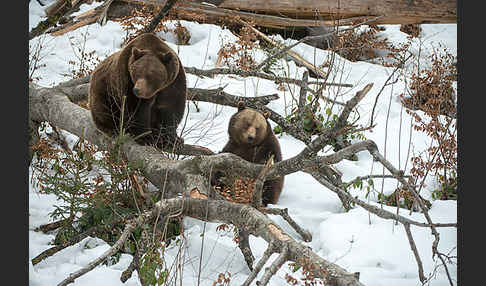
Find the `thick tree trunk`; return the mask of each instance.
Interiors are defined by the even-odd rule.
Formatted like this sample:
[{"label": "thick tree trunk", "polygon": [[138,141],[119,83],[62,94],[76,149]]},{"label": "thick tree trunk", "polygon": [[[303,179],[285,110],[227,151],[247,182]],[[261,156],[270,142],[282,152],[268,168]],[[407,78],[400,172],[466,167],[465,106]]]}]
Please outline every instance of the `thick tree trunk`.
[{"label": "thick tree trunk", "polygon": [[361,16],[378,16],[383,15],[384,17],[378,20],[375,24],[398,24],[421,23],[457,23],[456,4],[458,3],[454,0],[349,0],[345,1],[329,0],[267,0],[263,1],[259,0],[226,0],[217,6],[222,8],[253,12],[260,14],[279,15],[285,15],[291,18],[306,19],[319,19],[318,14],[323,20],[342,19]]},{"label": "thick tree trunk", "polygon": [[[334,25],[350,25],[354,22],[361,22],[381,16],[367,24],[403,24],[426,23],[457,23],[456,1],[448,0],[382,0],[378,1],[370,0],[331,1],[327,0],[288,0],[284,1],[278,0],[236,0],[214,1],[218,6],[205,4],[200,0],[193,1],[178,1],[172,9],[172,13],[178,19],[215,24],[223,23],[232,25],[241,26],[234,19],[238,18],[253,23],[258,26],[275,29],[301,28]],[[160,8],[165,5],[165,1],[145,0],[119,0],[111,2],[105,12],[105,7],[101,6],[77,16],[69,22],[49,31],[52,35],[57,36],[95,22],[101,17],[102,13],[106,12],[106,20],[116,20],[133,14],[134,9],[140,9],[145,5],[151,9]]]}]

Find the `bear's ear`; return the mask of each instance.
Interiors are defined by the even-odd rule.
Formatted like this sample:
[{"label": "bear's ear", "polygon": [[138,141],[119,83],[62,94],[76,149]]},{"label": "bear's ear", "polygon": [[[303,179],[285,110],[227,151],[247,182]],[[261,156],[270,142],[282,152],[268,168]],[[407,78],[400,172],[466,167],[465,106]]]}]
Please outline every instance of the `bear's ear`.
[{"label": "bear's ear", "polygon": [[133,47],[132,52],[133,60],[136,60],[142,57],[145,53],[146,52],[142,50],[137,48],[138,47]]},{"label": "bear's ear", "polygon": [[168,82],[173,82],[179,74],[181,68],[182,68],[179,63],[178,59],[176,55],[170,52],[162,53],[164,52],[157,52],[157,56],[160,60],[162,64],[164,64],[168,73]]},{"label": "bear's ear", "polygon": [[263,111],[263,116],[266,118],[264,119],[268,119],[270,116],[270,112],[268,110],[264,110],[266,111]]},{"label": "bear's ear", "polygon": [[167,65],[168,64],[175,59],[173,54],[169,52],[164,53],[160,52],[159,51],[157,55],[161,62]]},{"label": "bear's ear", "polygon": [[240,111],[246,108],[246,105],[244,101],[239,101],[238,104],[238,111]]}]

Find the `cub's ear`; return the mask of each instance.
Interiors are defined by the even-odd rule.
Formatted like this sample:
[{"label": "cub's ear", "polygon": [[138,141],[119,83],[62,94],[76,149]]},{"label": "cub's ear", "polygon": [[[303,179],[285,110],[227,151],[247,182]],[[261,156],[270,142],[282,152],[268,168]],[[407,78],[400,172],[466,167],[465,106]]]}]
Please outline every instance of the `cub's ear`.
[{"label": "cub's ear", "polygon": [[268,119],[270,116],[270,112],[268,110],[264,110],[266,111],[263,111],[263,116],[266,118],[264,119]]},{"label": "cub's ear", "polygon": [[244,101],[239,101],[238,104],[238,111],[240,111],[246,108],[246,105]]},{"label": "cub's ear", "polygon": [[132,52],[133,60],[136,60],[143,56],[146,52],[143,50],[136,48],[138,47],[133,47]]}]

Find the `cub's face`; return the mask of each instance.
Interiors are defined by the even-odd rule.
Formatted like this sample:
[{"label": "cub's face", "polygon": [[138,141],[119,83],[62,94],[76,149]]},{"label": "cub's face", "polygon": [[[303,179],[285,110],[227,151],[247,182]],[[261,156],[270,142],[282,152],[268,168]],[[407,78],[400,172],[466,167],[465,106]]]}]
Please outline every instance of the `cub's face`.
[{"label": "cub's face", "polygon": [[152,51],[133,48],[128,64],[128,69],[132,83],[134,84],[133,91],[134,95],[138,97],[138,98],[149,99],[155,96],[157,92],[167,87],[175,79],[174,75],[174,71],[169,71],[168,69],[174,60],[172,54],[168,53],[167,54],[153,53]]},{"label": "cub's face", "polygon": [[233,121],[233,125],[231,126],[230,135],[237,142],[241,144],[250,145],[258,145],[264,140],[267,135],[268,130],[266,118],[259,112],[255,110],[249,109],[244,109],[234,115]]}]

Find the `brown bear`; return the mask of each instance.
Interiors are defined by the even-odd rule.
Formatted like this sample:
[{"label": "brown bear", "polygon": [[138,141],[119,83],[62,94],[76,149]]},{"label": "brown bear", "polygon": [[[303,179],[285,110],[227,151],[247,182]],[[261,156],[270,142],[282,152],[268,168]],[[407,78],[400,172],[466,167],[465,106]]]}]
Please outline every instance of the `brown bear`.
[{"label": "brown bear", "polygon": [[175,132],[184,114],[186,102],[186,78],[184,69],[176,53],[154,33],[144,33],[131,40],[124,48],[108,57],[98,65],[91,75],[89,94],[89,105],[94,123],[99,130],[111,136],[119,134],[121,128],[132,135],[139,144],[153,145],[160,148],[178,146],[184,142]]},{"label": "brown bear", "polygon": [[[282,161],[281,149],[278,141],[272,130],[271,126],[268,121],[269,112],[262,113],[256,110],[246,107],[244,102],[238,102],[238,111],[231,117],[228,128],[229,140],[221,152],[227,152],[232,153],[250,162],[264,164],[270,157],[273,153],[275,163]],[[265,207],[269,204],[276,204],[280,196],[283,187],[284,177],[273,180],[268,180],[264,182],[262,201]]]}]

